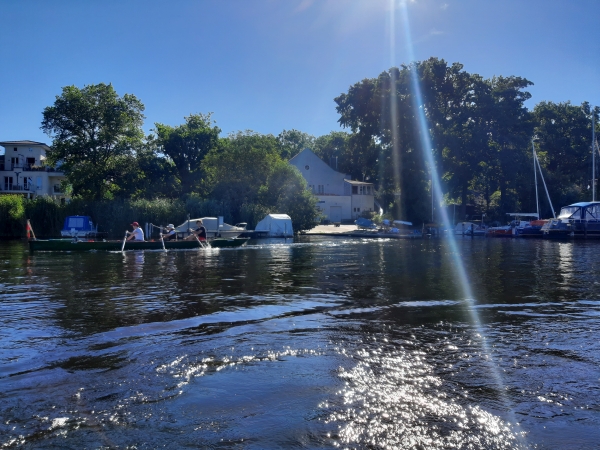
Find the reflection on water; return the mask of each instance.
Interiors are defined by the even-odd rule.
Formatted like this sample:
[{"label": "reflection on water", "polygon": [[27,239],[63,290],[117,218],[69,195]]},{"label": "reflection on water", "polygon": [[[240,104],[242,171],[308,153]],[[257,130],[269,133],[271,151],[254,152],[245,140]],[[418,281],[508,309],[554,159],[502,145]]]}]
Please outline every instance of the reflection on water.
[{"label": "reflection on water", "polygon": [[[29,254],[21,242],[0,242],[0,447],[40,448],[154,447],[329,448],[593,448],[600,438],[599,359],[600,304],[594,271],[598,264],[597,243],[474,239],[459,239],[455,255],[444,240],[382,241],[305,237],[298,241],[261,241],[240,249]],[[463,259],[475,300],[463,300],[453,269],[453,256]]]}]

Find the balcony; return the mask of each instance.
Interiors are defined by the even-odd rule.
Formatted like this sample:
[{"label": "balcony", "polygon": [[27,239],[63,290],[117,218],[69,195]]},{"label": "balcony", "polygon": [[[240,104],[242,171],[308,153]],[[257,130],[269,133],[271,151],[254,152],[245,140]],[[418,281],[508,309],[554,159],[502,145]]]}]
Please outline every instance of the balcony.
[{"label": "balcony", "polygon": [[7,185],[5,184],[0,186],[0,190],[4,192],[17,193],[34,193],[36,190],[34,186],[28,186],[12,184],[13,185]]},{"label": "balcony", "polygon": [[25,164],[13,164],[5,162],[0,164],[0,171],[8,171],[19,170],[25,172],[61,172],[60,170],[52,167],[46,166],[33,165]]}]

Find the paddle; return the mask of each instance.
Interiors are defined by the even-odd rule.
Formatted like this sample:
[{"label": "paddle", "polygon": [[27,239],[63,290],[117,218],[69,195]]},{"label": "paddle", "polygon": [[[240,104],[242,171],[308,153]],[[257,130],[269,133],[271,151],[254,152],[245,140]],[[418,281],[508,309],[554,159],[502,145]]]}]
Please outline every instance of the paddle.
[{"label": "paddle", "polygon": [[127,238],[128,233],[129,232],[125,231],[125,234],[122,244],[121,252],[122,251],[123,253],[125,245]]},{"label": "paddle", "polygon": [[199,240],[198,236],[195,233],[193,234],[199,244],[200,248],[207,248],[208,246],[209,245]]},{"label": "paddle", "polygon": [[164,251],[166,252],[166,250],[163,237],[162,230],[162,225],[159,229],[160,235],[162,246]]}]

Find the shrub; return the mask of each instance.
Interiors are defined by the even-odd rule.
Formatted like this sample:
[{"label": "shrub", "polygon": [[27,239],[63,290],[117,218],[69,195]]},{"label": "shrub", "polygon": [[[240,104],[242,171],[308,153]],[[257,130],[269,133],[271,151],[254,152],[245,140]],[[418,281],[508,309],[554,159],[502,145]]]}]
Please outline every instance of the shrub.
[{"label": "shrub", "polygon": [[0,197],[0,217],[2,218],[0,221],[0,237],[11,238],[22,237],[25,233],[25,215],[24,200],[22,196],[14,195],[4,195]]}]

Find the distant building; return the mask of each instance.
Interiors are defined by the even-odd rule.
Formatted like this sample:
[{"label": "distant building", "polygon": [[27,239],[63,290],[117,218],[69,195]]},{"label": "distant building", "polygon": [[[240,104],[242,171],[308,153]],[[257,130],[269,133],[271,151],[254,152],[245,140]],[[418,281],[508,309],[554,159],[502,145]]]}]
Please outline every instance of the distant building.
[{"label": "distant building", "polygon": [[52,167],[46,165],[46,153],[50,148],[44,143],[25,140],[23,141],[10,141],[0,142],[0,146],[5,147],[4,155],[0,155],[0,194],[17,194],[32,198],[42,195],[65,198],[65,194],[61,190],[61,183],[65,178],[64,174]]},{"label": "distant building", "polygon": [[338,172],[325,163],[314,153],[309,149],[305,149],[288,161],[297,168],[306,180],[309,188],[318,199],[318,206],[325,219],[334,223],[351,222],[358,218],[363,211],[375,211],[374,188],[372,183],[351,180],[349,175]]}]

